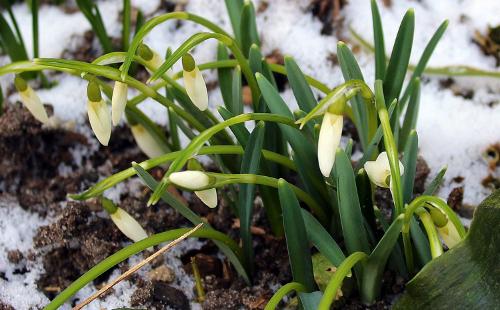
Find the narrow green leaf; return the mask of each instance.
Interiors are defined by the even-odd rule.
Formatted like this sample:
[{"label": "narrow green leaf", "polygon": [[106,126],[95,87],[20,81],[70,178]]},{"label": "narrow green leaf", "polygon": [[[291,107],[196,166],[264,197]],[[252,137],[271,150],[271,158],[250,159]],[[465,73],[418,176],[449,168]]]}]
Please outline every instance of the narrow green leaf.
[{"label": "narrow green leaf", "polygon": [[386,63],[386,56],[384,38],[383,29],[380,15],[378,7],[376,0],[372,0],[371,3],[372,20],[373,26],[374,41],[375,63],[375,79],[383,80],[385,79]]},{"label": "narrow green leaf", "polygon": [[94,1],[88,0],[75,0],[80,10],[84,15],[89,22],[93,30],[97,36],[100,43],[105,53],[109,53],[113,50],[111,41],[107,33],[99,10],[97,5]]},{"label": "narrow green leaf", "polygon": [[179,135],[178,128],[178,124],[181,122],[178,117],[172,109],[168,109],[169,130],[170,137],[173,151],[177,151],[181,148]]},{"label": "narrow green leaf", "polygon": [[285,56],[284,60],[285,62],[286,73],[291,87],[300,109],[307,113],[308,113],[316,106],[317,102],[311,89],[303,73],[293,58],[289,56]]},{"label": "narrow green leaf", "polygon": [[377,232],[376,218],[374,212],[372,197],[372,186],[367,174],[363,168],[358,171],[356,178],[356,188],[357,186],[359,200],[363,216],[366,221],[368,225],[367,230],[369,230],[373,233]]},{"label": "narrow green leaf", "polygon": [[442,183],[444,178],[444,176],[447,170],[447,166],[443,166],[438,173],[428,186],[424,192],[423,195],[434,195],[437,191],[439,187]]},{"label": "narrow green leaf", "polygon": [[263,56],[261,52],[259,47],[255,44],[252,44],[250,48],[248,59],[249,63],[251,69],[254,74],[258,72],[262,73],[262,66]]},{"label": "narrow green leaf", "polygon": [[242,83],[241,70],[239,66],[236,66],[233,72],[232,85],[232,103],[230,111],[235,115],[238,115],[243,113],[243,104],[242,87]]},{"label": "narrow green leaf", "polygon": [[[219,85],[224,104],[227,109],[231,112],[232,100],[232,69],[228,68],[219,68],[217,69]],[[230,60],[229,55],[227,49],[224,44],[219,42],[217,52],[217,60],[221,61]]]},{"label": "narrow green leaf", "polygon": [[336,242],[332,237],[319,222],[316,218],[307,211],[302,208],[302,215],[305,226],[307,231],[307,235],[309,242],[313,244],[318,250],[322,254],[335,266],[339,266],[345,258],[345,256],[341,249]]},{"label": "narrow green leaf", "polygon": [[408,141],[404,150],[402,163],[404,167],[404,173],[402,177],[403,193],[403,200],[405,204],[409,204],[412,200],[414,183],[416,170],[418,151],[418,138],[417,134],[415,130],[410,132],[408,137]]},{"label": "narrow green leaf", "polygon": [[310,293],[300,292],[298,294],[303,310],[317,310],[322,296],[322,292],[318,291],[315,291]]},{"label": "narrow green leaf", "polygon": [[241,12],[240,29],[241,48],[244,55],[248,58],[249,51],[252,44],[257,44],[255,45],[260,46],[260,41],[257,29],[257,25],[256,21],[255,10],[252,1],[245,1]]},{"label": "narrow green leaf", "polygon": [[122,48],[124,51],[128,50],[130,39],[130,34],[131,12],[131,7],[130,0],[123,0],[122,24]]},{"label": "narrow green leaf", "polygon": [[404,216],[401,215],[397,218],[396,218],[384,234],[377,245],[363,265],[363,275],[362,286],[360,287],[362,299],[365,303],[373,303],[380,294],[380,291],[382,283],[382,275],[388,259],[394,248],[398,240],[404,221]]},{"label": "narrow green leaf", "polygon": [[302,216],[300,205],[294,193],[287,182],[281,178],[278,183],[278,190],[283,213],[283,219],[290,264],[294,281],[303,284],[309,292],[314,291],[315,287],[313,276],[312,262],[307,237],[306,230]]},{"label": "narrow green leaf", "polygon": [[400,150],[404,149],[408,139],[408,137],[411,131],[416,129],[417,122],[420,103],[420,78],[416,78],[413,83],[414,84],[411,88],[412,92],[410,98],[409,104],[406,111],[404,118],[403,125],[400,132],[399,146]]},{"label": "narrow green leaf", "polygon": [[[203,222],[201,218],[190,209],[181,202],[175,197],[167,191],[164,191],[161,195],[161,199],[166,203],[171,206],[175,209],[182,215],[194,224],[198,224]],[[219,248],[228,258],[231,262],[237,271],[243,278],[247,283],[250,283],[248,275],[244,267],[241,262],[241,258],[239,257],[238,253],[236,253],[230,248],[225,244],[219,241],[213,241]],[[133,167],[136,172],[143,182],[153,191],[155,190],[159,183],[146,171],[140,166],[134,163]],[[206,224],[204,225],[210,226]]]},{"label": "narrow green leaf", "polygon": [[240,25],[241,17],[243,6],[244,1],[242,0],[225,0],[226,9],[227,9],[230,20],[235,38],[236,38],[237,42],[241,42],[240,35]]},{"label": "narrow green leaf", "polygon": [[432,37],[426,46],[416,66],[412,75],[409,83],[402,96],[401,101],[400,109],[402,110],[405,106],[408,98],[412,92],[413,83],[417,78],[419,79],[424,71],[427,64],[436,47],[446,30],[448,25],[448,21],[446,20],[441,24]]},{"label": "narrow green leaf", "polygon": [[33,55],[34,59],[39,57],[39,27],[38,18],[39,4],[39,0],[31,0],[31,6],[32,22],[32,26],[33,48]]},{"label": "narrow green leaf", "polygon": [[[239,193],[238,206],[240,222],[240,236],[242,240],[243,250],[247,267],[251,270],[253,263],[253,248],[252,235],[250,229],[254,203],[256,184],[241,184]],[[255,127],[251,134],[243,156],[240,172],[242,174],[258,174],[259,170],[263,143],[265,130],[264,122],[260,121]]]},{"label": "narrow green leaf", "polygon": [[386,102],[391,102],[395,99],[398,99],[400,94],[403,83],[407,72],[413,41],[415,19],[414,18],[414,13],[411,8],[404,16],[397,34],[385,76],[383,81],[384,89],[384,95],[386,99]]},{"label": "narrow green leaf", "polygon": [[9,56],[12,62],[17,61],[27,60],[28,58],[27,53],[24,46],[16,36],[10,27],[9,24],[3,16],[4,15],[0,14],[0,40],[2,44],[3,49]]},{"label": "narrow green leaf", "polygon": [[335,166],[337,177],[337,192],[339,204],[340,217],[344,234],[344,239],[347,251],[349,253],[360,252],[369,253],[370,249],[368,239],[365,231],[363,218],[356,187],[355,178],[350,160],[342,149],[337,149],[336,155]]}]

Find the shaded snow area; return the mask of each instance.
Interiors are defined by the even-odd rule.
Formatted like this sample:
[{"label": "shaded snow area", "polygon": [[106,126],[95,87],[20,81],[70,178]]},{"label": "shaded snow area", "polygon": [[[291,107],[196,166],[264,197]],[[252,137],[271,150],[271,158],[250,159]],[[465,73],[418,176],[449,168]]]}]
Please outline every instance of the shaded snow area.
[{"label": "shaded snow area", "polygon": [[[445,199],[454,187],[464,186],[464,203],[476,205],[491,191],[480,183],[491,172],[482,155],[489,145],[500,142],[500,81],[486,78],[454,78],[455,86],[462,92],[472,92],[472,96],[460,96],[440,83],[447,77],[426,76],[423,81],[418,127],[420,153],[431,168],[431,178],[445,164],[449,168],[439,195]],[[332,87],[343,82],[342,74],[335,62],[336,45],[340,38],[352,46],[358,44],[347,30],[348,25],[372,42],[371,17],[369,1],[351,0],[341,11],[344,29],[329,35],[321,35],[323,24],[310,13],[310,0],[268,0],[265,6],[262,1],[254,1],[258,12],[258,28],[262,38],[262,50],[266,56],[277,50],[280,54],[293,56],[303,71]],[[488,26],[500,25],[500,1],[484,0],[468,1],[446,0],[401,1],[392,1],[390,8],[380,4],[387,51],[390,52],[401,19],[408,8],[414,8],[416,19],[415,39],[412,55],[412,63],[416,63],[431,35],[443,20],[448,19],[450,23],[446,33],[430,61],[429,66],[467,65],[489,70],[499,70],[495,65],[495,59],[484,55],[478,46],[471,41],[475,31],[485,32]],[[34,250],[32,240],[37,228],[52,221],[23,210],[13,201],[0,197],[0,300],[7,302],[16,309],[30,309],[47,303],[48,299],[37,288],[35,281],[43,270],[40,257],[35,256],[22,267],[12,263],[7,259],[7,251],[18,249],[25,255]],[[86,119],[86,82],[74,76],[55,75],[48,78],[57,80],[57,87],[37,91],[43,101],[53,105],[55,115],[64,122],[74,123],[77,131],[91,138],[93,145],[88,149],[76,149],[72,152],[77,163],[83,152],[95,151],[98,145],[91,132]],[[40,10],[40,57],[61,57],[66,50],[74,50],[90,26],[81,13],[67,13],[60,7],[43,5]],[[206,29],[189,22],[169,22],[156,27],[144,41],[162,55],[168,47],[175,49],[193,34]],[[227,31],[231,31],[223,0],[189,0],[185,9],[211,20]],[[200,242],[191,240],[182,244],[166,255],[166,264],[175,269],[177,282],[173,284],[182,290],[191,301],[193,297],[193,280],[183,271],[179,257],[186,250],[200,247]],[[115,293],[91,304],[87,309],[97,309],[127,306],[135,288],[127,280],[115,286]],[[118,38],[121,30],[119,19],[122,0],[98,1],[109,34]],[[26,45],[31,48],[31,17],[27,6],[16,4],[14,8]],[[357,49],[356,56],[367,82],[373,85],[374,67],[373,54],[362,49]],[[151,100],[147,100],[139,105],[144,112],[160,124],[167,124],[166,111],[162,106]],[[216,41],[206,41],[194,49],[193,54],[198,63],[215,60]],[[148,18],[162,13],[159,0],[135,0],[132,5],[140,8]],[[210,92],[210,106],[213,110],[223,102],[218,88]],[[120,187],[107,193],[114,201],[119,200],[119,191],[140,189],[134,182],[132,186]],[[13,75],[0,76],[0,83],[4,91],[12,86]],[[289,88],[281,94],[292,108],[298,107]],[[85,298],[96,290],[93,284],[79,291],[78,298]],[[216,81],[216,71],[204,72],[207,82]],[[8,99],[12,103],[19,97],[14,93]],[[9,62],[3,55],[0,59],[1,66]],[[130,258],[129,265],[137,263],[139,258]],[[28,271],[19,275],[18,268],[24,268]],[[72,167],[60,166],[61,173]],[[180,69],[180,64],[176,64],[174,72]],[[111,278],[119,275],[116,269]],[[457,177],[465,178],[460,184]],[[140,274],[148,272],[147,266]],[[136,95],[132,89],[129,96]]]}]

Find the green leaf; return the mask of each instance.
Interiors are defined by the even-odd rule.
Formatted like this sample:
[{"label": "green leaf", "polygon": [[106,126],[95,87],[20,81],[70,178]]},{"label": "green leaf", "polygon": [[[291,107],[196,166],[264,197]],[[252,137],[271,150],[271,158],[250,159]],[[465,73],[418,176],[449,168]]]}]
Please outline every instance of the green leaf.
[{"label": "green leaf", "polygon": [[416,79],[419,79],[424,71],[427,64],[437,45],[445,32],[448,25],[448,21],[446,20],[441,24],[432,37],[426,46],[416,66],[412,75],[409,83],[402,96],[400,108],[401,110],[405,107],[408,97],[412,93],[413,83]]},{"label": "green leaf", "polygon": [[26,50],[23,43],[22,44],[21,39],[16,38],[16,36],[10,27],[9,24],[3,16],[4,15],[0,14],[0,39],[3,49],[9,56],[12,62],[17,61],[27,60],[28,58]]},{"label": "green leaf", "polygon": [[497,190],[477,207],[469,232],[465,239],[448,251],[426,265],[406,286],[406,291],[401,298],[395,305],[393,309],[496,309],[500,303],[500,264],[500,234],[497,233],[500,226],[500,190]]},{"label": "green leaf", "polygon": [[[221,93],[225,107],[229,110],[231,110],[232,96],[232,68],[217,68],[218,78]],[[224,44],[219,42],[217,52],[217,61],[221,61],[230,60],[229,55],[227,49]]]},{"label": "green leaf", "polygon": [[[294,152],[294,160],[297,164],[298,169],[304,186],[309,194],[316,199],[322,199],[322,192],[326,190],[323,180],[317,161],[317,154],[313,144],[308,140],[304,136],[300,131],[289,126],[278,124],[279,127],[285,138],[290,144]],[[293,119],[292,113],[277,91],[267,79],[262,74],[256,74],[257,81],[263,97],[271,113],[287,117]],[[327,205],[320,204],[326,208]]]},{"label": "green leaf", "polygon": [[251,69],[254,74],[258,72],[262,73],[262,66],[263,56],[260,51],[259,47],[257,45],[253,44],[250,48],[248,60]]},{"label": "green leaf", "polygon": [[340,216],[346,249],[349,254],[356,252],[370,253],[370,249],[368,239],[365,231],[363,218],[357,193],[357,189],[354,175],[350,160],[342,149],[337,149],[335,163],[337,188]]},{"label": "green leaf", "polygon": [[339,266],[345,258],[345,256],[341,249],[336,242],[332,237],[319,222],[318,220],[307,211],[302,209],[302,215],[305,226],[307,231],[307,235],[309,242],[313,244],[318,250],[321,253],[335,266]]},{"label": "green leaf", "polygon": [[[253,245],[251,231],[251,224],[254,202],[256,184],[241,184],[239,194],[238,205],[240,224],[240,236],[242,240],[244,254],[246,263],[249,267],[253,265]],[[261,121],[255,127],[251,134],[243,156],[240,172],[242,174],[258,174],[259,170],[263,143],[265,130],[265,124]]]},{"label": "green leaf", "polygon": [[94,1],[88,0],[75,0],[80,10],[84,15],[89,22],[93,30],[97,36],[100,43],[103,49],[106,53],[112,52],[113,48],[112,45],[111,40],[107,34],[100,12],[97,5]]},{"label": "green leaf", "polygon": [[414,28],[414,13],[412,9],[409,9],[405,15],[401,23],[393,48],[385,76],[383,81],[384,95],[386,99],[386,102],[392,102],[394,99],[398,99],[406,74],[410,58],[413,40]]},{"label": "green leaf", "polygon": [[234,115],[238,115],[243,113],[243,106],[242,87],[242,83],[241,70],[239,66],[236,66],[233,72],[232,85],[232,98],[231,103],[232,101],[231,109],[229,109]]},{"label": "green leaf", "polygon": [[[362,96],[358,94],[350,100],[353,112],[354,122],[358,132],[363,149],[366,150],[369,137],[369,120],[368,110]],[[350,49],[342,42],[337,43],[337,56],[342,72],[345,81],[354,80],[364,80],[362,73],[357,62]],[[375,114],[375,109],[372,107],[373,114]],[[376,118],[376,115],[371,116]]]},{"label": "green leaf", "polygon": [[39,57],[39,27],[38,18],[39,4],[39,0],[31,0],[31,6],[32,22],[32,26],[33,48],[33,55],[34,59]]},{"label": "green leaf", "polygon": [[375,65],[375,79],[384,80],[385,76],[386,66],[386,56],[384,38],[383,29],[380,15],[378,7],[376,0],[372,0],[371,3],[372,18],[374,39]]},{"label": "green leaf", "polygon": [[[198,224],[204,221],[195,213],[166,190],[161,195],[161,199],[176,210],[187,219],[194,224]],[[226,255],[233,265],[237,271],[243,278],[247,283],[250,283],[249,277],[242,263],[243,258],[222,242],[218,241],[214,241],[221,251]],[[153,191],[157,188],[158,182],[146,171],[138,164],[134,164],[133,167],[136,172],[143,182]]]},{"label": "green leaf", "polygon": [[304,310],[317,310],[322,296],[322,293],[319,291],[315,291],[310,293],[300,292],[298,294],[301,305]]},{"label": "green leaf", "polygon": [[366,303],[373,303],[380,294],[380,291],[382,283],[382,276],[388,259],[397,243],[404,221],[404,216],[402,215],[395,219],[388,229],[387,229],[377,245],[363,265],[363,276],[361,289],[362,300]]},{"label": "green leaf", "polygon": [[286,72],[291,87],[300,109],[307,113],[311,111],[317,103],[313,93],[303,73],[293,58],[289,56],[284,57]]},{"label": "green leaf", "polygon": [[241,48],[244,55],[248,58],[249,51],[252,44],[257,44],[255,45],[260,46],[260,41],[257,29],[257,25],[256,21],[255,10],[252,1],[245,1],[241,13],[241,17],[239,30],[241,41]]},{"label": "green leaf", "polygon": [[122,24],[122,49],[124,50],[128,50],[128,48],[130,40],[130,34],[131,12],[131,7],[130,0],[123,0]]},{"label": "green leaf", "polygon": [[414,184],[416,170],[418,151],[418,137],[415,129],[409,133],[407,145],[404,150],[402,163],[404,167],[404,173],[402,177],[403,197],[403,202],[408,205],[412,200]]},{"label": "green leaf", "polygon": [[420,79],[417,78],[413,83],[412,92],[409,104],[404,117],[403,125],[400,132],[400,136],[399,143],[398,147],[402,150],[404,149],[408,139],[411,131],[416,129],[418,115],[420,103]]},{"label": "green leaf", "polygon": [[244,1],[242,0],[225,0],[226,9],[227,9],[230,20],[234,34],[235,39],[236,38],[237,42],[241,42],[240,39],[240,25],[241,17],[243,6]]},{"label": "green leaf", "polygon": [[290,264],[294,281],[303,284],[309,292],[314,291],[315,287],[313,276],[312,262],[307,237],[306,230],[302,216],[300,205],[294,193],[287,182],[283,179],[278,180],[278,190],[283,213],[283,220]]},{"label": "green leaf", "polygon": [[447,170],[447,166],[442,167],[440,170],[433,180],[430,182],[423,194],[424,195],[434,195],[437,191],[439,187],[442,183],[444,178],[444,176]]}]

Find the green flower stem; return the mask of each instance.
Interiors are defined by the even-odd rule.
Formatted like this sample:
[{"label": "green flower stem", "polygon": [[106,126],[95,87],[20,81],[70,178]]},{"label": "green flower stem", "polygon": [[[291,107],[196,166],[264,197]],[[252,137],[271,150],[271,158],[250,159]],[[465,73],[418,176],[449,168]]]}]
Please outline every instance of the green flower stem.
[{"label": "green flower stem", "polygon": [[260,95],[260,91],[252,71],[247,60],[239,48],[236,41],[232,38],[224,34],[216,33],[197,33],[184,42],[157,70],[150,79],[151,82],[158,78],[186,53],[199,44],[209,39],[216,39],[230,49],[238,63],[247,81],[252,93],[252,98],[254,106],[258,105]]},{"label": "green flower stem", "polygon": [[399,158],[398,149],[395,142],[393,133],[390,124],[390,118],[385,103],[383,92],[383,85],[381,80],[377,80],[375,83],[375,97],[377,110],[382,128],[384,140],[384,145],[389,159],[391,174],[391,190],[393,197],[395,208],[395,217],[403,213],[403,198],[399,165]]},{"label": "green flower stem", "polygon": [[348,275],[355,264],[368,258],[368,254],[361,252],[354,252],[344,260],[340,266],[339,266],[330,280],[319,303],[318,310],[329,310],[337,295],[337,291],[341,288],[344,278]]},{"label": "green flower stem", "polygon": [[249,121],[266,121],[280,123],[296,128],[297,127],[293,119],[283,116],[264,113],[249,113],[239,115],[217,124],[209,128],[202,132],[194,139],[191,142],[182,153],[170,166],[160,182],[158,186],[148,201],[148,205],[157,203],[160,198],[162,193],[166,188],[169,183],[168,178],[171,173],[178,171],[184,166],[188,159],[197,154],[200,149],[207,140],[220,131],[230,126]]},{"label": "green flower stem", "polygon": [[465,238],[466,231],[457,215],[444,201],[437,197],[428,195],[424,195],[416,198],[405,208],[404,215],[405,218],[402,231],[406,262],[410,273],[414,270],[413,254],[410,233],[410,222],[413,214],[423,211],[423,207],[431,207],[436,208],[443,212],[456,228],[461,238]]},{"label": "green flower stem", "polygon": [[296,282],[291,282],[281,287],[276,292],[271,298],[268,302],[264,309],[265,310],[273,310],[277,308],[282,298],[288,294],[293,291],[300,292],[305,292],[306,290],[305,286],[300,283]]},{"label": "green flower stem", "polygon": [[[469,66],[459,65],[454,66],[432,67],[426,67],[423,72],[426,74],[434,75],[457,76],[489,77],[496,78],[500,78],[500,71],[491,71]],[[366,49],[371,52],[375,52],[374,48],[371,44],[352,28],[349,29],[355,39]],[[408,67],[409,70],[414,71],[417,66],[410,64]]]},{"label": "green flower stem", "polygon": [[429,213],[422,208],[418,208],[416,212],[423,224],[426,231],[430,246],[431,255],[433,259],[443,254],[443,250],[442,245],[437,232],[433,221]]},{"label": "green flower stem", "polygon": [[166,14],[160,15],[151,19],[147,22],[143,24],[139,31],[136,34],[133,39],[127,52],[127,57],[121,69],[123,79],[128,73],[128,71],[138,48],[143,41],[144,37],[152,30],[157,26],[169,20],[175,19],[180,20],[188,20],[194,22],[203,26],[212,31],[229,37],[229,34],[221,28],[215,24],[204,18],[196,15],[184,12],[172,12]]},{"label": "green flower stem", "polygon": [[[221,187],[225,185],[232,184],[238,184],[242,183],[247,184],[256,184],[268,186],[278,188],[278,179],[272,177],[260,175],[250,174],[234,174],[214,173],[206,172],[206,174],[210,176],[215,177],[216,182],[207,187],[199,190],[207,189],[214,187]],[[328,223],[328,218],[321,207],[317,203],[311,196],[301,189],[293,184],[289,184],[293,191],[297,197],[299,199],[306,203],[321,221],[324,224]]]},{"label": "green flower stem", "polygon": [[[48,310],[54,310],[62,305],[82,288],[102,274],[128,258],[148,248],[167,241],[174,240],[191,230],[187,228],[180,228],[153,235],[147,238],[126,247],[113,254],[102,261],[81,276],[57,296],[43,309]],[[205,238],[222,242],[230,248],[241,260],[242,258],[241,248],[230,238],[225,234],[209,228],[200,228],[189,237]]]},{"label": "green flower stem", "polygon": [[[69,197],[76,200],[84,200],[101,195],[104,191],[125,180],[137,174],[133,167],[121,171],[97,183],[87,190],[79,194],[71,194]],[[210,155],[214,154],[223,155],[232,155],[230,154],[241,155],[244,153],[244,149],[240,146],[232,145],[217,145],[215,146],[210,146],[202,147],[198,153],[198,155]],[[139,164],[143,169],[148,170],[167,163],[177,158],[183,151],[178,151],[170,153],[151,159],[144,161]],[[295,164],[288,158],[282,155],[266,150],[262,150],[262,154],[264,158],[282,165],[292,170],[296,170]]]}]

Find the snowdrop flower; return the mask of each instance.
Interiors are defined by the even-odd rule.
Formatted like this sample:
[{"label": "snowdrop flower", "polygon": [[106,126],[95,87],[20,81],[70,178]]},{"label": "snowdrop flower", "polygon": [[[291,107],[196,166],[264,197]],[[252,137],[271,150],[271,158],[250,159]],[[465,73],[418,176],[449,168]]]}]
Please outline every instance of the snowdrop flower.
[{"label": "snowdrop flower", "polygon": [[170,182],[176,185],[186,189],[192,190],[200,199],[204,203],[211,208],[215,208],[217,205],[217,193],[215,188],[200,190],[209,186],[214,183],[213,182],[212,178],[205,173],[201,171],[184,171],[180,172],[176,172],[172,173],[169,177]]},{"label": "snowdrop flower", "polygon": [[159,144],[145,127],[138,123],[137,123],[130,126],[133,136],[138,146],[144,154],[145,154],[150,158],[154,158],[163,155],[165,152]]},{"label": "snowdrop flower", "polygon": [[[379,187],[388,188],[390,187],[390,179],[391,173],[389,161],[388,157],[386,152],[380,153],[375,161],[369,161],[364,164],[364,168],[370,180]],[[404,171],[404,167],[400,161],[399,162],[400,175],[403,175]]]},{"label": "snowdrop flower", "polygon": [[135,242],[142,240],[148,237],[147,234],[140,224],[129,214],[121,208],[117,207],[110,199],[102,198],[102,202],[103,208],[107,211],[111,218],[114,223],[123,234]]},{"label": "snowdrop flower", "polygon": [[459,233],[455,226],[448,218],[443,212],[435,208],[431,208],[430,213],[431,217],[437,229],[439,235],[443,241],[450,249],[455,246],[459,242],[463,239],[461,238]]},{"label": "snowdrop flower", "polygon": [[87,110],[90,124],[93,131],[95,135],[99,141],[102,145],[107,146],[110,138],[111,132],[111,118],[109,109],[104,101],[101,96],[99,85],[95,82],[90,81],[88,85],[87,92],[88,99]]},{"label": "snowdrop flower", "polygon": [[[154,71],[160,67],[163,61],[159,54],[154,51],[148,46],[146,44],[142,44],[138,47],[137,52],[137,54],[142,58],[145,60],[147,66],[153,69],[153,71]],[[147,68],[147,69],[151,74],[151,72],[152,71]]]},{"label": "snowdrop flower", "polygon": [[14,82],[15,86],[19,93],[21,101],[34,117],[36,119],[44,124],[48,124],[49,119],[44,107],[40,99],[36,93],[26,82],[22,77],[16,75]]},{"label": "snowdrop flower", "polygon": [[127,103],[127,99],[128,85],[125,83],[119,81],[115,81],[112,97],[112,122],[115,127],[118,124],[125,109]]},{"label": "snowdrop flower", "polygon": [[336,150],[339,146],[342,132],[343,124],[343,116],[335,113],[331,113],[327,111],[324,115],[319,135],[318,144],[318,159],[319,165],[321,172],[325,177],[329,177],[334,164]]},{"label": "snowdrop flower", "polygon": [[202,111],[206,110],[208,107],[208,97],[207,88],[204,79],[193,58],[188,52],[182,57],[183,72],[184,84],[188,95],[191,100],[195,106]]}]

